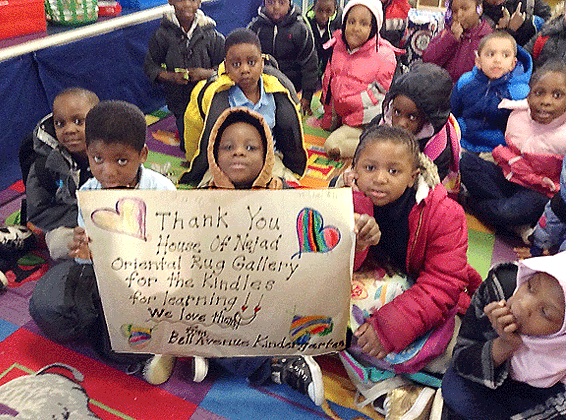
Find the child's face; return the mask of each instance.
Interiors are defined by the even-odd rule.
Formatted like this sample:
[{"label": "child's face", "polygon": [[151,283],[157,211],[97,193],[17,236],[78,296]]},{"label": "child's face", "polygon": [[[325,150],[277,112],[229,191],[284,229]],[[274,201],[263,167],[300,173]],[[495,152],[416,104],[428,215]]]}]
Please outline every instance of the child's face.
[{"label": "child's face", "polygon": [[514,51],[514,46],[510,40],[505,38],[493,38],[487,41],[480,52],[476,55],[475,64],[489,79],[497,79],[510,72],[514,69],[517,61],[515,52]]},{"label": "child's face", "polygon": [[270,19],[277,23],[277,22],[281,21],[284,16],[286,16],[289,11],[290,7],[290,0],[265,0],[264,2],[265,12]]},{"label": "child's face", "polygon": [[424,114],[419,110],[413,100],[404,95],[397,95],[393,100],[391,104],[392,112],[392,126],[403,128],[415,135],[421,131],[426,121]]},{"label": "child's face", "polygon": [[354,167],[354,176],[358,187],[372,202],[376,206],[383,206],[393,202],[402,196],[406,189],[414,185],[418,171],[408,148],[405,144],[401,144],[386,140],[378,140],[369,144],[362,150]]},{"label": "child's face", "polygon": [[62,145],[73,154],[84,154],[86,149],[85,138],[85,118],[88,112],[94,105],[81,95],[68,94],[55,98],[53,105],[53,116],[56,138]]},{"label": "child's face", "polygon": [[545,336],[558,332],[562,327],[564,320],[565,305],[563,289],[559,283],[554,277],[542,272],[537,272],[528,280],[523,283],[507,301],[507,305],[516,319],[519,334],[535,336]]},{"label": "child's face", "polygon": [[532,119],[541,124],[548,124],[553,120],[566,112],[566,79],[564,74],[556,72],[548,72],[539,79],[532,87],[527,98],[530,109]]},{"label": "child's face", "polygon": [[146,161],[148,154],[147,146],[139,152],[129,145],[118,143],[113,143],[107,144],[100,140],[95,140],[90,143],[87,152],[91,171],[94,177],[99,181],[103,188],[135,187],[138,181],[137,177],[140,166]]},{"label": "child's face", "polygon": [[173,6],[175,10],[175,14],[182,26],[186,29],[191,25],[196,13],[199,8],[201,4],[201,0],[169,0],[169,4]]},{"label": "child's face", "polygon": [[244,122],[238,122],[227,126],[221,137],[218,149],[218,153],[217,162],[220,168],[237,188],[249,188],[262,170],[264,163],[265,149],[260,134],[256,128],[249,124]]},{"label": "child's face", "polygon": [[368,39],[371,32],[372,14],[368,8],[362,5],[355,5],[348,12],[346,19],[345,31],[344,35],[349,48],[354,49],[363,45]]},{"label": "child's face", "polygon": [[318,0],[314,7],[315,18],[317,22],[320,26],[324,26],[328,24],[330,17],[334,14],[336,10],[335,1],[333,0]]},{"label": "child's face", "polygon": [[254,91],[260,88],[258,84],[264,67],[261,52],[256,45],[244,43],[234,45],[229,48],[226,54],[225,62],[226,72],[231,79],[245,92]]},{"label": "child's face", "polygon": [[452,17],[453,21],[459,22],[464,30],[469,29],[475,26],[479,23],[480,16],[477,12],[477,5],[475,0],[453,0],[451,4]]},{"label": "child's face", "polygon": [[485,2],[486,3],[492,5],[502,5],[504,4],[506,0],[484,0]]}]

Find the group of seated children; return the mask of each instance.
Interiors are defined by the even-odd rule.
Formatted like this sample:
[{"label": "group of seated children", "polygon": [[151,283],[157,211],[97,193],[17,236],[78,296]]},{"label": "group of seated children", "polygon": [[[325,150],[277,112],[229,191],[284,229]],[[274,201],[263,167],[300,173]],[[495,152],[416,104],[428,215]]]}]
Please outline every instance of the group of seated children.
[{"label": "group of seated children", "polygon": [[[267,0],[247,29],[236,29],[224,39],[199,9],[200,1],[170,0],[175,12],[166,15],[151,42],[145,65],[149,77],[166,85],[167,101],[176,118],[189,167],[179,183],[201,188],[245,189],[294,187],[305,171],[307,162],[300,111],[309,112],[311,95],[322,85],[323,126],[332,130],[324,146],[331,158],[352,158],[352,165],[339,182],[353,187],[356,237],[355,267],[383,281],[402,278],[403,290],[371,307],[352,334],[350,345],[385,370],[396,371],[386,360],[431,333],[450,324],[448,340],[415,369],[443,375],[447,418],[483,419],[534,418],[541,413],[565,415],[562,400],[566,370],[561,351],[564,338],[564,252],[530,259],[492,271],[485,283],[467,261],[468,236],[464,209],[450,197],[465,198],[465,205],[486,223],[516,232],[532,245],[519,255],[538,256],[564,250],[566,238],[565,156],[566,63],[551,59],[532,72],[532,57],[517,44],[548,11],[543,4],[489,5],[497,30],[493,32],[476,0],[453,0],[449,6],[452,20],[424,54],[425,61],[394,77],[398,50],[383,37],[384,7],[378,0],[349,0],[342,13],[334,0],[318,0],[304,19],[288,0]],[[142,361],[144,378],[155,385],[168,380],[177,358],[167,355],[119,355],[111,351],[83,223],[79,215],[75,194],[76,189],[128,188],[174,190],[173,182],[142,165],[147,157],[145,118],[138,108],[122,101],[101,101],[88,90],[75,88],[62,91],[53,102],[53,114],[40,122],[33,135],[38,156],[26,180],[29,221],[44,231],[52,259],[62,259],[38,281],[30,301],[30,314],[45,334],[56,341],[89,340],[103,355],[124,362]],[[321,369],[311,356],[218,358],[209,361],[255,384],[287,383],[320,405],[325,401]],[[192,379],[200,382],[207,374],[209,360],[194,356]],[[392,393],[390,389],[374,404],[377,409],[391,410]],[[452,361],[448,342],[457,340],[459,315],[463,318]],[[278,64],[261,52],[273,54]]]}]

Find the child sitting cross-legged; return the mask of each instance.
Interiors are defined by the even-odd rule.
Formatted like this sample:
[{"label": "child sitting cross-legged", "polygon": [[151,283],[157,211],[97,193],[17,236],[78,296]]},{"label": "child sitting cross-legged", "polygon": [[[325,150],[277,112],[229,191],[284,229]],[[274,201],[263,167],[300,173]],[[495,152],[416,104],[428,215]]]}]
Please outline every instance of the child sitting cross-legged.
[{"label": "child sitting cross-legged", "polygon": [[211,130],[220,114],[228,107],[245,106],[261,114],[272,131],[274,139],[275,158],[274,175],[282,177],[286,180],[296,182],[306,169],[307,157],[303,142],[303,134],[295,90],[287,77],[273,66],[265,65],[260,43],[257,35],[249,30],[241,28],[233,31],[227,36],[225,44],[225,61],[219,66],[218,76],[199,82],[194,89],[185,114],[185,146],[187,159],[190,163],[190,169],[181,176],[179,183],[194,186],[208,185],[212,175],[208,172],[207,150]]},{"label": "child sitting cross-legged", "polygon": [[527,242],[533,227],[543,212],[548,201],[560,188],[559,180],[563,157],[566,153],[566,65],[560,59],[547,62],[533,74],[530,83],[531,89],[525,101],[503,101],[499,106],[513,109],[508,122],[505,136],[506,144],[495,148],[492,153],[495,163],[484,160],[471,153],[464,154],[461,161],[462,179],[469,195],[467,203],[472,211],[485,222],[497,228],[510,230]]},{"label": "child sitting cross-legged", "polygon": [[[218,118],[211,132],[207,153],[212,178],[207,188],[234,189],[276,189],[289,188],[283,180],[273,174],[274,157],[273,140],[269,127],[261,115],[244,107],[226,109]],[[308,395],[317,406],[324,402],[324,390],[321,369],[311,356],[286,356],[284,357],[239,357],[211,359],[212,363],[220,366],[232,374],[249,379],[252,384],[259,385],[272,381],[289,385],[303,394]],[[368,216],[357,218],[357,226],[360,246],[373,243],[378,232],[377,226]],[[175,359],[170,356],[156,356],[154,369],[159,370],[159,364],[166,364]]]},{"label": "child sitting cross-legged", "polygon": [[565,311],[566,279],[564,268],[566,264],[566,252],[554,255],[527,259],[517,264],[501,264],[492,269],[472,298],[472,302],[463,320],[455,349],[452,364],[443,377],[442,389],[445,405],[444,420],[459,420],[554,419],[565,418],[564,396],[566,379],[566,334]]},{"label": "child sitting cross-legged", "polygon": [[[57,342],[82,341],[89,341],[97,352],[110,360],[128,364],[146,359],[148,355],[121,354],[113,352],[110,347],[109,337],[92,265],[88,238],[84,229],[84,224],[79,212],[78,227],[74,228],[72,239],[68,245],[68,253],[73,259],[64,261],[53,267],[38,280],[29,303],[30,315],[44,334]],[[112,188],[130,188],[156,190],[175,190],[174,184],[164,176],[143,166],[149,152],[145,145],[146,135],[146,123],[144,113],[134,105],[121,101],[102,101],[92,108],[86,116],[85,123],[86,152],[93,177],[82,185],[81,190],[94,190]]]},{"label": "child sitting cross-legged", "polygon": [[[405,290],[385,302],[377,299],[362,316],[356,316],[359,326],[354,332],[354,343],[360,351],[361,358],[372,357],[379,365],[390,352],[399,353],[428,332],[445,324],[458,312],[464,314],[469,304],[471,295],[481,281],[479,274],[467,263],[468,238],[465,214],[461,206],[447,196],[446,188],[439,182],[436,166],[421,152],[413,135],[400,128],[383,125],[369,127],[362,135],[353,160],[355,184],[359,190],[354,192],[354,212],[374,217],[381,234],[380,242],[362,251],[356,252],[354,270],[372,269],[380,274],[380,280],[387,284],[399,277],[407,284]],[[436,357],[448,346],[449,338]],[[437,373],[445,368],[439,364]]]}]

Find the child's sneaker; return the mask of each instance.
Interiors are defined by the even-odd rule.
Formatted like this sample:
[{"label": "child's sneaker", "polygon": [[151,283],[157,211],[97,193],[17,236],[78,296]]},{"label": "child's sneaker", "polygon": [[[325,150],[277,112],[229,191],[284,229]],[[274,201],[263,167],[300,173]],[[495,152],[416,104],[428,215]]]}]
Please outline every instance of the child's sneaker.
[{"label": "child's sneaker", "polygon": [[8,281],[7,277],[5,275],[1,270],[0,272],[0,295],[5,293],[7,291]]},{"label": "child's sneaker", "polygon": [[195,382],[202,382],[207,375],[208,371],[208,359],[198,356],[194,356],[192,362],[192,367],[191,371],[192,375],[192,380]]},{"label": "child's sneaker", "polygon": [[166,355],[161,355],[157,354],[147,360],[143,369],[143,377],[149,384],[158,385],[165,383],[171,377],[176,360],[176,356]]},{"label": "child's sneaker", "polygon": [[324,386],[320,367],[314,359],[310,356],[290,356],[288,357],[274,358],[271,363],[272,377],[273,382],[280,384],[286,384],[303,394],[309,396],[314,403],[318,406],[322,405],[324,401]]},{"label": "child's sneaker", "polygon": [[388,392],[384,405],[386,414],[385,415],[385,420],[428,420],[432,404],[434,400],[436,390],[432,388],[415,385],[406,385],[392,390]]}]

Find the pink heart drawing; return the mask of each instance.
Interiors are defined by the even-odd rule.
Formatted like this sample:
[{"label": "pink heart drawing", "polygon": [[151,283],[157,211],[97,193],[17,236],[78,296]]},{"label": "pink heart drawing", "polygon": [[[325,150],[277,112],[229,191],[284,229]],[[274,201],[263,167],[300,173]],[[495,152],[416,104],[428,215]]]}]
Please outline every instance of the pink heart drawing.
[{"label": "pink heart drawing", "polygon": [[146,241],[146,206],[143,200],[135,198],[121,198],[116,203],[116,209],[103,208],[92,211],[91,219],[96,226],[108,231],[120,233],[138,238]]}]

